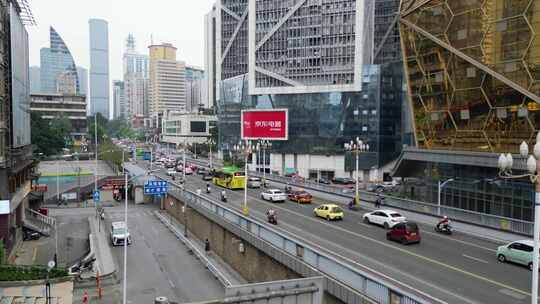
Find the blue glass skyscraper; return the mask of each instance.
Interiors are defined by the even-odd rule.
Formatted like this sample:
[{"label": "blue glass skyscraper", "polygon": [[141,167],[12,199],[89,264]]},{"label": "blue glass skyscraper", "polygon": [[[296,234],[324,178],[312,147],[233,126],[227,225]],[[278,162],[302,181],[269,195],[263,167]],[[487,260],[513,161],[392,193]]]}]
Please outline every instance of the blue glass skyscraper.
[{"label": "blue glass skyscraper", "polygon": [[108,25],[107,21],[100,19],[89,19],[90,37],[90,113],[93,115],[98,112],[102,114],[105,118],[109,119],[109,86],[109,54],[108,31]]},{"label": "blue glass skyscraper", "polygon": [[60,36],[53,27],[50,27],[50,48],[42,48],[40,52],[40,59],[41,69],[40,73],[41,77],[41,93],[58,93],[57,81],[59,76],[67,72],[75,76],[76,92],[80,93],[79,80],[76,66],[73,58],[68,48]]}]

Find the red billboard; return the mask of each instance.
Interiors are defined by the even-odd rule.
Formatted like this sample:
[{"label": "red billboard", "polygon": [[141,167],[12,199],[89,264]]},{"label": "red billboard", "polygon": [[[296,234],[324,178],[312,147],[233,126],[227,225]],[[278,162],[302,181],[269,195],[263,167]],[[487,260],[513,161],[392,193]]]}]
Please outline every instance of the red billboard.
[{"label": "red billboard", "polygon": [[241,136],[243,140],[255,140],[259,139],[268,140],[288,140],[288,113],[287,109],[276,109],[264,110],[258,109],[256,110],[243,110],[241,116],[242,127],[241,130]]}]

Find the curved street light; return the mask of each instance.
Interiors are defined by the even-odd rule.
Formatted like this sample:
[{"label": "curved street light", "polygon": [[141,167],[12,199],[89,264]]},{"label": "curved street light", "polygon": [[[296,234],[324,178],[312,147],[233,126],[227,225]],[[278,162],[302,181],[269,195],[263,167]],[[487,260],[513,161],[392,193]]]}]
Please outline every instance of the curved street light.
[{"label": "curved street light", "polygon": [[359,157],[360,153],[361,153],[369,151],[369,144],[361,142],[363,141],[358,138],[360,137],[356,137],[356,139],[344,144],[344,146],[345,150],[349,151],[354,154],[355,154],[356,158],[356,168],[355,189],[355,196],[354,203],[355,205],[359,203]]},{"label": "curved street light", "polygon": [[536,142],[534,146],[532,155],[529,154],[529,145],[524,141],[521,143],[519,148],[520,154],[524,159],[527,159],[525,163],[528,173],[519,175],[512,174],[512,168],[514,164],[514,160],[511,153],[503,154],[505,153],[500,154],[498,161],[498,166],[500,170],[499,177],[505,179],[515,179],[528,178],[535,187],[534,228],[533,239],[534,245],[532,263],[532,280],[531,303],[537,303],[538,293],[538,277],[539,273],[538,269],[539,263],[539,257],[540,245],[539,241],[540,235],[540,166],[540,132],[537,133]]}]

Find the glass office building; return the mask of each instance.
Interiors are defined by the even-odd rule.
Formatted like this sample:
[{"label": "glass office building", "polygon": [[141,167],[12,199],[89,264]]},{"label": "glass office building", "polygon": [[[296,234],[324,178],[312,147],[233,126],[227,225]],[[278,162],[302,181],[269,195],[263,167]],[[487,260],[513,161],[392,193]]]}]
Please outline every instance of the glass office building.
[{"label": "glass office building", "polygon": [[[270,153],[276,154],[345,155],[343,144],[357,137],[370,144],[370,152],[363,154],[360,161],[360,168],[369,169],[374,166],[379,167],[396,158],[401,151],[401,141],[402,77],[402,67],[401,63],[382,65],[366,65],[363,69],[363,90],[359,92],[337,92],[269,95],[248,95],[248,74],[221,81],[221,98],[218,102],[218,123],[220,147],[226,152],[240,140],[240,114],[242,109],[259,109],[288,108],[289,118],[289,136],[287,141],[274,141]],[[347,155],[345,159],[345,171],[353,171],[354,161]]]},{"label": "glass office building", "polygon": [[[540,125],[540,2],[536,0],[437,0],[426,2],[408,0],[401,3],[400,12],[400,26],[409,93],[414,121],[417,150],[406,150],[401,159],[395,173],[403,177],[419,177],[421,185],[407,187],[407,195],[436,203],[437,181],[452,178],[458,178],[446,186],[443,195],[443,204],[455,207],[521,219],[530,220],[533,196],[533,187],[526,181],[506,182],[494,179],[498,176],[497,163],[498,153],[517,153],[521,142],[526,140],[532,147]],[[419,186],[426,189],[417,191]],[[417,197],[421,192],[424,197]]]},{"label": "glass office building", "polygon": [[79,95],[80,89],[79,76],[77,72],[77,67],[71,54],[68,48],[61,37],[52,26],[50,29],[50,48],[42,48],[40,51],[40,83],[41,93],[59,93],[57,83],[62,74],[67,72],[75,77],[76,87],[76,91]]}]

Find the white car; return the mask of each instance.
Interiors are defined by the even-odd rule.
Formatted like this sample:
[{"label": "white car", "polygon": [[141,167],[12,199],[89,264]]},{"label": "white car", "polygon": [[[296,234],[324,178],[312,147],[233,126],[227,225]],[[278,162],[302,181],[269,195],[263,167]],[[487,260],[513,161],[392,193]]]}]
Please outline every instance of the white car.
[{"label": "white car", "polygon": [[121,222],[113,222],[111,225],[111,232],[110,230],[111,238],[112,246],[123,245],[127,238],[127,245],[130,245],[132,242],[130,234],[124,222],[120,221]]},{"label": "white car", "polygon": [[391,228],[398,223],[406,221],[406,218],[399,213],[391,210],[377,210],[363,214],[363,221],[369,224],[371,223],[384,226],[387,229]]},{"label": "white car", "polygon": [[275,202],[284,202],[287,198],[286,194],[280,190],[278,189],[270,189],[261,193],[261,198],[268,201]]},{"label": "white car", "polygon": [[177,173],[175,169],[173,167],[172,169],[168,169],[167,171],[167,175],[169,176],[173,176]]},{"label": "white car", "polygon": [[260,188],[261,186],[261,179],[257,177],[249,177],[248,179],[247,186],[250,188]]}]

